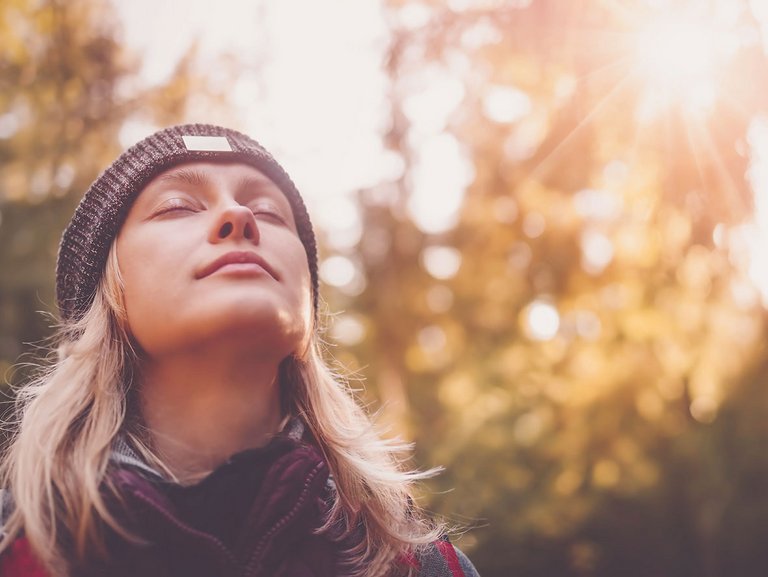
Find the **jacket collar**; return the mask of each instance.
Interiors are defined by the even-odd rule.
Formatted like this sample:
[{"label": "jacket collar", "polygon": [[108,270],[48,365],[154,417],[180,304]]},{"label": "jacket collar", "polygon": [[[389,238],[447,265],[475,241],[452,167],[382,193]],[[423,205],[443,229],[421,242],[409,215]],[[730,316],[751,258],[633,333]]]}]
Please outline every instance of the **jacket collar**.
[{"label": "jacket collar", "polygon": [[[137,469],[153,478],[160,480],[165,480],[163,473],[149,464],[127,441],[124,435],[120,433],[115,440],[112,446],[110,461],[119,467],[128,467]],[[282,437],[297,442],[301,441],[304,436],[307,427],[299,417],[290,417],[285,423],[282,429],[277,433],[276,437]]]}]

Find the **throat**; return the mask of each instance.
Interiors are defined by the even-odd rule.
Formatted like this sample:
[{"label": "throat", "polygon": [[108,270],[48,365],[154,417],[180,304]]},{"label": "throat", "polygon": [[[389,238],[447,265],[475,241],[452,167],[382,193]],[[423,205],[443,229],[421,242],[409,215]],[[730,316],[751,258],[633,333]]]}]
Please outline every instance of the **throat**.
[{"label": "throat", "polygon": [[281,400],[278,364],[240,365],[233,370],[220,367],[216,370],[190,363],[172,364],[151,364],[144,370],[139,388],[140,409],[157,454],[179,481],[189,483],[204,477],[234,454],[247,449],[261,447],[267,444],[281,428],[285,419],[281,409]]}]

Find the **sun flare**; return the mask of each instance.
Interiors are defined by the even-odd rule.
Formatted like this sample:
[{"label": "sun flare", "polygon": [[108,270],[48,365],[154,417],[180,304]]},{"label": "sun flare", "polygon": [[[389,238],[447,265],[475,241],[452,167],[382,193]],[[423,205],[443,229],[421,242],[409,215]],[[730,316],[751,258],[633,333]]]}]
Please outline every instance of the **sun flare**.
[{"label": "sun flare", "polygon": [[645,74],[652,80],[657,80],[668,83],[679,84],[711,75],[718,55],[717,45],[713,42],[714,32],[706,23],[685,21],[682,17],[666,17],[650,24],[641,31],[638,37],[636,56],[639,65]]},{"label": "sun flare", "polygon": [[646,83],[646,99],[662,106],[678,104],[697,112],[709,110],[716,100],[715,84],[719,65],[724,58],[725,52],[712,23],[692,20],[679,16],[668,16],[651,22],[638,33],[634,56],[638,71]]},{"label": "sun flare", "polygon": [[699,15],[680,13],[657,15],[639,28],[634,36],[633,64],[644,85],[646,106],[661,108],[677,105],[692,113],[709,112],[717,100],[718,75],[726,64],[732,43],[730,31],[713,17],[705,18]]}]

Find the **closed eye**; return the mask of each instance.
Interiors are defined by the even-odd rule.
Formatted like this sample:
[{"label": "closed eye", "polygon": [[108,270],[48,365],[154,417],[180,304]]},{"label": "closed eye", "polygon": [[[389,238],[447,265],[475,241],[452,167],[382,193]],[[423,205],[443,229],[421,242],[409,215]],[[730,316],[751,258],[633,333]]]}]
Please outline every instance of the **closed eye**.
[{"label": "closed eye", "polygon": [[271,204],[261,204],[261,203],[250,207],[255,217],[260,218],[264,218],[277,221],[283,224],[287,224],[288,220],[279,208]]},{"label": "closed eye", "polygon": [[154,217],[176,212],[197,212],[197,207],[193,205],[190,201],[182,198],[172,198],[165,201],[153,212],[152,216]]}]

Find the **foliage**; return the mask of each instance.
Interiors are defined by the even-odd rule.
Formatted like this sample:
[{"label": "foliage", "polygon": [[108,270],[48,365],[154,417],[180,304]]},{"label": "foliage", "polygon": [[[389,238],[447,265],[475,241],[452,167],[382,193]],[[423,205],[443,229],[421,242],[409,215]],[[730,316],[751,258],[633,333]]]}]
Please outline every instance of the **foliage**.
[{"label": "foliage", "polygon": [[[386,70],[390,81],[390,122],[384,141],[403,169],[397,177],[360,192],[357,199],[364,232],[360,244],[344,249],[328,246],[326,258],[345,257],[358,268],[354,283],[325,291],[332,311],[342,310],[329,327],[338,360],[367,378],[370,400],[382,404],[383,418],[416,442],[420,466],[447,466],[422,497],[425,505],[470,528],[460,541],[484,576],[699,576],[763,574],[765,563],[768,463],[766,455],[766,316],[739,256],[740,224],[750,217],[753,191],[747,176],[752,156],[747,134],[754,119],[765,113],[766,59],[749,2],[689,2],[389,0],[384,3],[391,34]],[[26,346],[47,335],[49,320],[36,311],[53,311],[53,270],[59,235],[84,189],[121,148],[120,132],[133,121],[166,125],[188,116],[188,106],[223,116],[224,93],[216,95],[196,71],[194,49],[164,86],[146,88],[137,79],[138,62],[121,47],[118,27],[105,0],[6,0],[0,9],[0,370],[11,382],[22,378],[9,370]],[[699,89],[693,53],[678,78],[659,74],[671,52],[641,73],[633,49],[644,25],[681,6],[701,10],[741,39],[717,73],[714,94]],[[237,64],[217,70],[223,86],[235,78]]]},{"label": "foliage", "polygon": [[[389,2],[392,37],[387,69],[392,83],[391,128],[386,141],[405,167],[400,177],[359,194],[364,233],[360,245],[343,254],[360,268],[366,288],[360,296],[339,291],[331,307],[348,311],[335,321],[343,328],[350,317],[365,328],[365,337],[337,355],[363,372],[384,403],[385,415],[416,440],[420,464],[448,466],[425,498],[429,506],[474,529],[461,541],[485,576],[756,575],[763,571],[764,517],[768,501],[756,488],[766,481],[766,457],[755,453],[765,432],[757,417],[733,429],[740,413],[758,414],[752,394],[764,399],[761,342],[767,329],[759,300],[727,241],[749,215],[752,195],[745,144],[750,120],[762,112],[758,98],[768,76],[760,42],[742,46],[726,70],[729,93],[701,111],[685,100],[667,102],[653,115],[628,47],[635,21],[617,16],[614,3],[538,1],[530,2]],[[424,170],[461,176],[450,165],[469,158],[472,174],[455,224],[436,231],[415,222],[409,210]],[[462,153],[430,164],[422,151],[436,141],[453,143]],[[439,214],[452,183],[432,179],[431,210]],[[746,4],[736,26],[756,29]],[[747,376],[754,381],[750,395],[738,392]],[[431,109],[436,117],[427,122],[415,112]]]},{"label": "foliage", "polygon": [[136,117],[165,124],[180,120],[189,88],[196,83],[190,59],[183,61],[174,75],[164,85],[148,88],[140,87],[137,78],[138,62],[122,48],[117,25],[111,14],[111,5],[101,0],[47,1],[13,0],[0,3],[0,247],[0,371],[4,382],[20,380],[20,374],[9,369],[29,344],[38,342],[50,332],[51,317],[41,314],[55,311],[53,277],[56,254],[60,235],[85,189],[122,148],[118,137],[125,121]]}]

